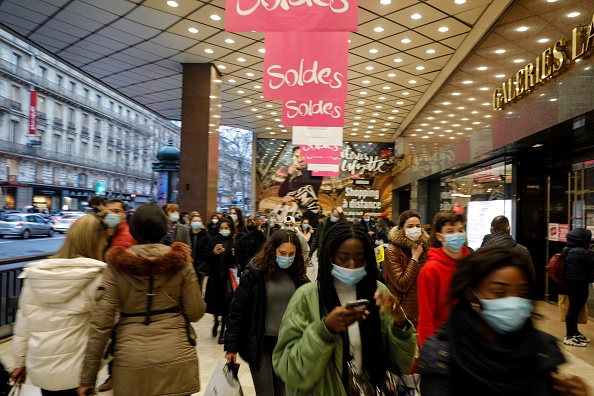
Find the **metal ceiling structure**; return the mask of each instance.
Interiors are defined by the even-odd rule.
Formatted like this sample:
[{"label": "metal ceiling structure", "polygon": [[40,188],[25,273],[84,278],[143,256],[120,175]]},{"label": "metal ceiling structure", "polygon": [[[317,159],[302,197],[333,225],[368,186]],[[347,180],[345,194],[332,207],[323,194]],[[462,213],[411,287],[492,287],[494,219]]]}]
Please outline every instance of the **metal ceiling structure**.
[{"label": "metal ceiling structure", "polygon": [[[574,26],[591,22],[594,6],[592,0],[359,0],[359,32],[350,34],[349,55],[349,92],[345,112],[345,140],[387,142],[403,135],[412,147],[426,153],[465,138],[485,127],[500,114],[491,108],[493,89],[562,36],[569,39]],[[261,138],[291,139],[290,128],[282,127],[282,102],[263,100],[261,95],[264,49],[264,33],[230,33],[225,31],[225,0],[176,0],[177,6],[165,0],[0,0],[0,23],[116,90],[171,120],[181,120],[182,63],[214,63],[222,75],[221,125],[253,130]]]}]

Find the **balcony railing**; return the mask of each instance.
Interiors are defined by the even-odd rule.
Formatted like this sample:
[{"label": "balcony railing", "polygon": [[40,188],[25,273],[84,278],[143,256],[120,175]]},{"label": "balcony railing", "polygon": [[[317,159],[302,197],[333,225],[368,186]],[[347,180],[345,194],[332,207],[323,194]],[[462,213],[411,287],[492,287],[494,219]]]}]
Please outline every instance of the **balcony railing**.
[{"label": "balcony railing", "polygon": [[88,131],[88,128],[84,128],[84,126],[81,131],[81,139],[87,139],[87,141],[90,137],[90,135]]},{"label": "balcony railing", "polygon": [[11,107],[11,102],[10,98],[0,96],[0,109],[9,110]]},{"label": "balcony railing", "polygon": [[11,101],[10,105],[11,109],[20,111],[22,107],[22,104],[19,102],[18,102],[11,100]]}]

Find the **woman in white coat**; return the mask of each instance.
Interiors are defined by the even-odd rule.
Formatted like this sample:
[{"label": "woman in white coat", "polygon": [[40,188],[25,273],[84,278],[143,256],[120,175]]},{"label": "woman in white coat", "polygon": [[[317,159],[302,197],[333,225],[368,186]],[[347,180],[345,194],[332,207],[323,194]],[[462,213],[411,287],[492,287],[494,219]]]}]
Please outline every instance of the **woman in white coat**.
[{"label": "woman in white coat", "polygon": [[71,227],[62,248],[54,255],[47,259],[25,265],[20,277],[25,279],[21,293],[14,331],[12,351],[15,363],[11,377],[20,382],[25,381],[27,374],[34,385],[41,388],[43,396],[76,396],[76,389],[80,384],[80,375],[87,342],[90,317],[94,302],[95,293],[101,282],[106,265],[102,260],[107,241],[107,225],[101,215],[89,214],[78,219]]}]

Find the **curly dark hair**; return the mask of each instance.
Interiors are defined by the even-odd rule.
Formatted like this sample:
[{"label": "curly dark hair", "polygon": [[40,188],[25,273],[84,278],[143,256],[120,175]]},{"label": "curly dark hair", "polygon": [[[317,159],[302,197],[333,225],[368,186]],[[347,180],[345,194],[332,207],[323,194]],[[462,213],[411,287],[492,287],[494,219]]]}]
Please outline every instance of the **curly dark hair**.
[{"label": "curly dark hair", "polygon": [[[366,307],[370,313],[365,321],[359,322],[363,347],[363,358],[372,383],[379,385],[385,378],[387,366],[381,338],[381,327],[379,310],[375,304],[374,295],[377,288],[378,271],[375,256],[374,248],[370,239],[363,227],[358,227],[348,222],[338,222],[327,231],[319,253],[318,287],[320,310],[320,317],[323,318],[337,306],[341,304],[334,286],[334,279],[332,275],[332,257],[342,244],[347,240],[352,238],[360,240],[363,245],[367,276],[356,285],[357,299],[368,299],[371,303]],[[343,372],[346,372],[346,359],[349,354],[349,345],[343,338]]]},{"label": "curly dark hair", "polygon": [[437,213],[434,218],[432,226],[432,230],[430,236],[430,247],[441,248],[443,244],[437,239],[436,234],[441,232],[442,227],[448,224],[454,224],[459,222],[464,223],[464,217],[460,214],[453,211],[443,211]]},{"label": "curly dark hair", "polygon": [[276,263],[276,249],[284,243],[290,243],[294,245],[296,249],[295,257],[293,264],[286,270],[296,279],[306,279],[306,269],[302,246],[298,235],[294,232],[287,231],[281,229],[273,233],[267,240],[262,248],[253,259],[255,268],[263,270],[266,280],[273,280],[277,278],[280,268]]}]

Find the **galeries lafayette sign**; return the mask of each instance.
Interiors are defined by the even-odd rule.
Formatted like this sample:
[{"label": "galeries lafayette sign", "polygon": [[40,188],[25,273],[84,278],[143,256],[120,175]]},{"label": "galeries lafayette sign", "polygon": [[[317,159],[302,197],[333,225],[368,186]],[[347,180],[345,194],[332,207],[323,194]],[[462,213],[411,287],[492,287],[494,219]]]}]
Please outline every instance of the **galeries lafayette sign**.
[{"label": "galeries lafayette sign", "polygon": [[226,0],[226,30],[237,32],[255,31],[274,32],[322,31],[337,31],[358,31],[358,0]]}]

